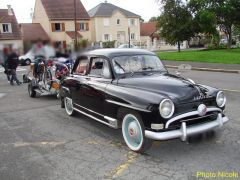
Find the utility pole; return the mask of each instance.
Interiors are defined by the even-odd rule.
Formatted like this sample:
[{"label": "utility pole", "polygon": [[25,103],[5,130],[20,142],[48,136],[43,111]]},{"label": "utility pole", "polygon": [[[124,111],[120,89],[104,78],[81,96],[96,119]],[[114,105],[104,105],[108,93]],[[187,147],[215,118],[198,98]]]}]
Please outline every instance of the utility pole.
[{"label": "utility pole", "polygon": [[75,53],[78,49],[77,34],[77,15],[76,4],[76,0],[74,0],[74,16],[75,30],[75,38],[74,43]]},{"label": "utility pole", "polygon": [[131,42],[130,35],[130,27],[128,27],[128,33],[129,41],[128,44],[130,49],[131,44],[130,40]]}]

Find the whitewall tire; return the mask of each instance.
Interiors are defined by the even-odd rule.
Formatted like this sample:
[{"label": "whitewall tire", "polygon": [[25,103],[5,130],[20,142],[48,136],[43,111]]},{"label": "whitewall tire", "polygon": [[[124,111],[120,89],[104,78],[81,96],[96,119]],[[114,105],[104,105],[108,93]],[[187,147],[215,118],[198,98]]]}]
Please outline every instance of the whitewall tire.
[{"label": "whitewall tire", "polygon": [[66,112],[69,116],[73,116],[75,112],[73,107],[73,103],[71,98],[67,97],[65,97],[64,100],[64,104]]},{"label": "whitewall tire", "polygon": [[140,116],[139,115],[131,114],[126,114],[123,119],[122,124],[122,133],[124,140],[127,145],[132,151],[139,152],[143,152],[149,148],[151,147],[151,141],[150,141],[146,138],[145,137],[144,131],[145,131],[143,123]]}]

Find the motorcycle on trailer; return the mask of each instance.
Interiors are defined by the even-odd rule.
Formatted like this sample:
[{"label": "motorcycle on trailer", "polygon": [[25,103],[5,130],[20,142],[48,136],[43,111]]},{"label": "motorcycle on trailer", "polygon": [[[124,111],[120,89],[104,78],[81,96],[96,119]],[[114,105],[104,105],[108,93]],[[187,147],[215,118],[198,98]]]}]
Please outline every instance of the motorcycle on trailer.
[{"label": "motorcycle on trailer", "polygon": [[33,98],[37,96],[38,95],[42,96],[43,95],[56,95],[58,98],[61,82],[61,80],[70,73],[70,67],[68,64],[64,63],[58,62],[52,59],[46,60],[44,57],[40,56],[36,57],[34,63],[31,63],[30,68],[29,74],[24,76],[25,79],[28,83],[28,92],[29,96]]}]

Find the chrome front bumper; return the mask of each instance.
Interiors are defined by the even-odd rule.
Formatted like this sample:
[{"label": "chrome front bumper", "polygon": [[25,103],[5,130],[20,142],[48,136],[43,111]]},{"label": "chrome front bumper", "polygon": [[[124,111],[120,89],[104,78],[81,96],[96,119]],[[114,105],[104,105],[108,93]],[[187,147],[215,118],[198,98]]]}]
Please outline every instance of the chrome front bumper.
[{"label": "chrome front bumper", "polygon": [[172,130],[164,132],[155,132],[147,130],[145,130],[145,136],[150,139],[157,140],[166,140],[178,138],[181,138],[182,141],[186,141],[187,137],[190,135],[198,134],[218,127],[222,127],[223,125],[224,124],[229,121],[228,117],[222,117],[222,115],[223,114],[219,113],[217,119],[214,121],[197,125],[193,125],[188,127],[186,126],[186,122],[182,122],[181,127],[180,129],[176,130]]}]

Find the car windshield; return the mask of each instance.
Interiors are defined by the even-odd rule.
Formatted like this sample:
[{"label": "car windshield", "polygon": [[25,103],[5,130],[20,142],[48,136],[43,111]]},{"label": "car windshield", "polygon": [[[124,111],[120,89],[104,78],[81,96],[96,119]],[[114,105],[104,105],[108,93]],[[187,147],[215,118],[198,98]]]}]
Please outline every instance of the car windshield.
[{"label": "car windshield", "polygon": [[113,67],[116,74],[118,75],[130,73],[132,74],[136,72],[145,72],[150,71],[150,72],[154,71],[161,72],[165,72],[167,71],[162,63],[158,57],[153,55],[135,55],[133,56],[121,56],[113,58]]}]

